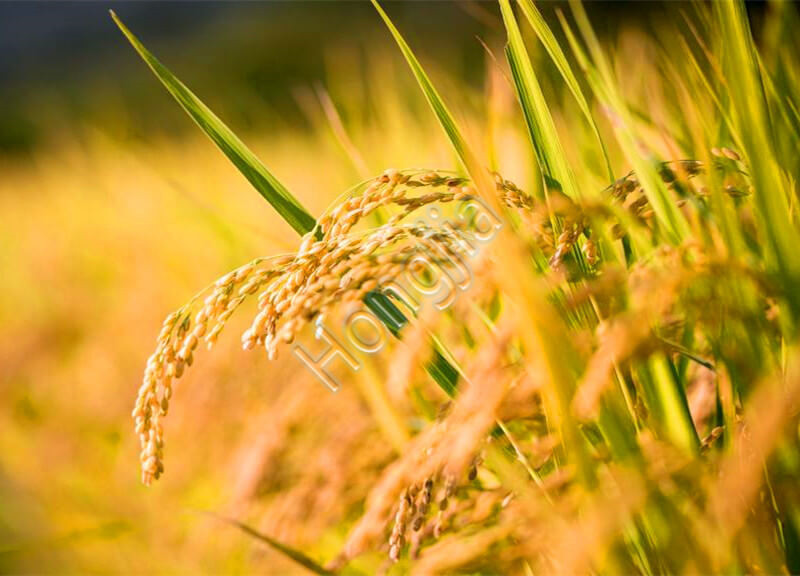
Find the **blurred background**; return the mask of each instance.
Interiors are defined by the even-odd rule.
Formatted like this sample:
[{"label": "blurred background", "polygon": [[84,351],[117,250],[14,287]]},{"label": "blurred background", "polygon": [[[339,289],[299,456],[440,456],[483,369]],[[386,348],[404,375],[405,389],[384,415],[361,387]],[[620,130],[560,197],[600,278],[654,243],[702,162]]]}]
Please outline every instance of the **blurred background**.
[{"label": "blurred background", "polygon": [[[328,560],[335,554],[373,478],[392,455],[353,385],[334,395],[308,377],[290,357],[270,366],[261,352],[241,352],[238,342],[248,314],[235,319],[212,354],[200,354],[197,367],[180,382],[166,428],[166,475],[149,490],[139,484],[138,447],[130,414],[143,369],[164,317],[217,277],[253,258],[293,249],[299,240],[174,103],[116,29],[107,13],[112,7],[134,33],[252,147],[274,174],[316,215],[349,186],[388,167],[457,166],[375,10],[366,2],[35,2],[0,2],[0,572],[163,573],[292,573],[299,569],[202,510],[239,518],[277,538]],[[508,81],[481,44],[502,58],[502,24],[495,3],[478,2],[388,3],[387,9],[477,143],[491,138],[504,174],[526,187],[532,180],[530,152]],[[599,34],[618,43],[620,61],[635,66],[648,55],[624,51],[632,35],[646,35],[665,10],[659,3],[591,3],[588,8]],[[576,112],[559,82],[543,82],[559,122]],[[549,72],[550,61],[532,44],[532,56]],[[581,182],[603,186],[589,169]],[[545,3],[544,14],[551,19],[559,4]]]}]

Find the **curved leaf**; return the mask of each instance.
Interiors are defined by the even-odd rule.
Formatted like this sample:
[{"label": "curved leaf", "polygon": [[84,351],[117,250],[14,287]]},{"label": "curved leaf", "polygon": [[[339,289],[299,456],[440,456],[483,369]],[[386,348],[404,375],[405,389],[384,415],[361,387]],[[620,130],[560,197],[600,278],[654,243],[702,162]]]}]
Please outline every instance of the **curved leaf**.
[{"label": "curved leaf", "polygon": [[146,49],[142,44],[122,22],[112,10],[111,17],[134,48],[168,91],[195,122],[232,162],[256,189],[296,231],[302,235],[312,230],[315,225],[315,220],[292,195],[267,169],[247,146],[195,95]]}]

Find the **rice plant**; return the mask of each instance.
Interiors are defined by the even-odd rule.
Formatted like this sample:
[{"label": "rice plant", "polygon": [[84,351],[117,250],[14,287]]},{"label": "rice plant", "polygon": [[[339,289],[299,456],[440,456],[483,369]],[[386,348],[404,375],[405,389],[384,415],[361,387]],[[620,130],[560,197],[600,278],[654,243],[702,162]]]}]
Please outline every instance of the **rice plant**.
[{"label": "rice plant", "polygon": [[[327,320],[361,308],[382,322],[392,339],[359,389],[392,452],[391,460],[373,461],[375,480],[344,515],[337,554],[303,553],[243,525],[247,532],[315,572],[514,573],[793,573],[800,572],[798,410],[800,404],[797,329],[800,312],[800,238],[797,223],[798,79],[792,42],[757,49],[743,3],[730,1],[682,7],[662,39],[634,38],[632,45],[649,55],[642,87],[626,78],[578,0],[554,14],[561,27],[554,30],[531,0],[498,1],[505,37],[505,60],[494,58],[502,82],[516,97],[534,177],[528,190],[503,176],[503,151],[488,134],[488,151],[469,139],[404,36],[381,6],[372,0],[459,163],[446,168],[392,168],[352,188],[315,219],[224,124],[114,17],[121,30],[168,91],[286,222],[302,236],[294,253],[263,255],[222,277],[165,320],[132,413],[141,445],[142,480],[148,485],[166,471],[164,417],[190,390],[172,391],[203,342],[212,347],[229,318],[251,299],[257,302],[251,325],[241,337],[243,349],[263,350],[271,359],[304,337],[318,340]],[[423,287],[464,272],[459,263],[469,267],[469,293],[440,308],[388,288],[416,274]],[[475,257],[464,258],[485,228],[475,214],[446,227],[418,217],[447,214],[470,201],[498,219],[490,244]],[[780,4],[767,23],[786,32],[796,20],[793,6]],[[420,269],[419,248],[438,257],[436,268]],[[551,103],[546,95],[560,90],[568,103]],[[543,46],[546,57],[530,58],[533,47]],[[648,94],[661,104],[647,108]]]}]

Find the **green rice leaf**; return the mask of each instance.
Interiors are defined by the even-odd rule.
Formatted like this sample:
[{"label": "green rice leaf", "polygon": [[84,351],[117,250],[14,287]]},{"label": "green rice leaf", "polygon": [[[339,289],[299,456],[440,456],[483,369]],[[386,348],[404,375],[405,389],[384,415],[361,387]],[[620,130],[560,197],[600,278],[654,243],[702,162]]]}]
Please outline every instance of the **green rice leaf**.
[{"label": "green rice leaf", "polygon": [[371,0],[373,5],[381,17],[394,38],[422,90],[425,97],[465,168],[476,181],[476,173],[482,169],[480,164],[458,127],[452,115],[448,109],[416,57],[402,36],[380,5],[376,0]]},{"label": "green rice leaf", "polygon": [[264,198],[270,203],[287,223],[301,235],[306,234],[314,228],[315,220],[281,183],[274,177],[247,146],[196,96],[145,48],[142,44],[122,22],[112,10],[111,17],[134,48],[169,92],[186,112],[231,161]]},{"label": "green rice leaf", "polygon": [[[784,180],[775,158],[775,150],[762,80],[743,2],[731,2],[714,3],[714,11],[722,33],[726,59],[723,63],[728,81],[733,113],[749,164],[753,183],[755,189],[754,198],[758,212],[760,227],[768,242],[768,258],[790,284],[800,279],[800,237],[792,223]],[[795,314],[800,313],[800,298],[794,290],[789,295]]]},{"label": "green rice leaf", "polygon": [[[632,114],[618,90],[614,75],[590,24],[582,5],[578,0],[570,0],[570,5],[578,26],[587,44],[592,62],[582,55],[579,59],[586,67],[587,78],[596,96],[606,106],[613,118],[612,123],[618,143],[635,172],[654,213],[656,221],[666,240],[674,244],[679,244],[689,236],[690,230],[685,217],[678,207],[676,201],[671,195],[658,172],[658,162],[654,159],[643,155]],[[576,49],[577,43],[573,36],[571,42]]]},{"label": "green rice leaf", "polygon": [[552,60],[578,105],[581,111],[590,125],[601,148],[610,180],[614,180],[614,174],[606,148],[590,108],[576,77],[558,41],[532,0],[518,0],[518,5]]},{"label": "green rice leaf", "polygon": [[313,573],[324,576],[329,576],[335,573],[320,565],[302,552],[282,543],[279,541],[256,530],[250,526],[237,520],[225,517],[209,511],[203,511],[204,513],[230,525],[237,528],[247,535],[259,541]]},{"label": "green rice leaf", "polygon": [[675,372],[674,367],[664,354],[657,354],[650,358],[648,362],[657,400],[657,412],[666,434],[674,444],[688,451],[695,451],[699,447],[700,441],[693,423],[685,390],[681,381]]},{"label": "green rice leaf", "polygon": [[547,104],[529,58],[509,0],[500,0],[501,11],[508,35],[507,55],[518,96],[533,147],[542,172],[551,185],[558,184],[563,192],[570,197],[575,198],[579,196],[572,173],[567,162],[558,134]]},{"label": "green rice leaf", "polygon": [[455,397],[457,389],[459,374],[455,367],[443,356],[442,352],[437,344],[434,349],[433,357],[425,366],[426,371],[442,390],[450,397]]}]

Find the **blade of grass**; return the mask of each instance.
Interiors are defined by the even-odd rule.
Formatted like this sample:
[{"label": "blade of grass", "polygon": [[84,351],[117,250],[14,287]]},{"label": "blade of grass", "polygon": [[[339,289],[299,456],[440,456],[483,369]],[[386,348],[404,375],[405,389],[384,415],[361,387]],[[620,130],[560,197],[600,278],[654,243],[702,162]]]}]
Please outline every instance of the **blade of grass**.
[{"label": "blade of grass", "polygon": [[579,196],[572,173],[566,160],[553,120],[526,50],[510,4],[508,0],[500,0],[501,11],[508,36],[506,52],[517,93],[534,150],[542,172],[549,181],[549,185],[558,185],[567,196],[574,198]]},{"label": "blade of grass", "polygon": [[[720,27],[725,47],[726,69],[732,104],[756,192],[754,196],[761,228],[768,241],[770,259],[774,261],[787,286],[796,283],[800,277],[800,252],[796,249],[800,244],[800,237],[792,223],[783,179],[775,158],[770,123],[763,86],[744,5],[737,1],[714,3],[714,12]],[[795,316],[800,315],[800,296],[795,289],[788,292],[790,306]]]},{"label": "blade of grass", "polygon": [[320,83],[315,86],[315,91],[331,130],[337,142],[349,160],[352,164],[355,171],[363,180],[369,177],[369,170],[363,157],[351,139],[337,108],[330,94]]},{"label": "blade of grass", "polygon": [[[507,32],[508,42],[505,52],[508,60],[518,98],[535,153],[548,188],[555,187],[559,189],[569,197],[576,198],[581,196],[577,187],[549,109],[534,71],[512,9],[509,0],[500,0],[501,12]],[[572,252],[581,269],[586,272],[585,261],[577,248],[573,248]],[[551,223],[554,230],[560,232],[560,223],[551,215]]]},{"label": "blade of grass", "polygon": [[220,515],[210,511],[200,511],[203,513],[238,529],[247,535],[265,544],[272,549],[313,573],[324,576],[332,576],[335,572],[328,570],[301,552],[284,544],[277,540],[258,531],[246,524],[237,520]]},{"label": "blade of grass", "polygon": [[590,125],[601,148],[610,182],[614,180],[614,174],[607,150],[588,103],[567,59],[557,39],[532,0],[518,0],[518,5],[539,39],[551,58],[577,103],[584,116]]},{"label": "blade of grass", "polygon": [[660,406],[663,411],[663,423],[672,442],[688,451],[696,451],[699,447],[700,441],[692,419],[685,390],[681,381],[677,375],[673,365],[662,353],[650,358],[649,364]]},{"label": "blade of grass", "polygon": [[[612,123],[618,141],[627,159],[632,166],[654,212],[655,218],[664,236],[670,243],[678,244],[688,237],[690,232],[688,222],[667,189],[658,172],[657,163],[642,155],[631,113],[617,89],[617,85],[608,62],[596,37],[581,3],[577,0],[570,0],[570,5],[578,26],[588,46],[593,62],[588,59],[572,34],[568,35],[577,59],[586,68],[587,78],[598,99],[603,102],[612,115]],[[562,25],[566,25],[566,21],[562,19]]]},{"label": "blade of grass", "polygon": [[145,48],[112,10],[111,17],[130,43],[167,90],[210,139],[214,142],[256,189],[301,236],[314,228],[315,220],[292,195],[267,169],[247,146],[198,98]]},{"label": "blade of grass", "polygon": [[452,145],[468,172],[470,171],[470,166],[479,166],[477,159],[459,130],[455,121],[424,70],[416,57],[400,33],[376,0],[371,0],[373,5],[381,17],[394,38],[420,86],[426,99],[433,110]]},{"label": "blade of grass", "polygon": [[[458,387],[459,372],[445,357],[446,352],[439,341],[432,340],[434,351],[433,357],[425,366],[426,371],[440,388],[450,397],[454,397]],[[364,303],[380,319],[393,335],[400,338],[400,332],[408,322],[407,318],[388,296],[378,291],[374,291],[367,294],[364,299]]]}]

